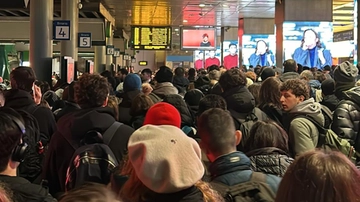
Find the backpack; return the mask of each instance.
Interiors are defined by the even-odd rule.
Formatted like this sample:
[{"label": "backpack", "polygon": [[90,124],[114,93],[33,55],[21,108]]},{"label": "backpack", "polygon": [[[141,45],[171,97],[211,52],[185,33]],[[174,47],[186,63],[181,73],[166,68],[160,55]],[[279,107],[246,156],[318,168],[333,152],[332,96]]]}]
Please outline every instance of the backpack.
[{"label": "backpack", "polygon": [[85,137],[80,142],[80,147],[76,149],[71,159],[70,163],[68,167],[66,176],[65,187],[66,191],[79,187],[87,182],[91,182],[103,184],[107,185],[111,179],[111,175],[114,169],[118,166],[118,162],[115,156],[112,151],[108,146],[111,141],[117,130],[117,129],[123,124],[115,121],[102,135],[98,132],[93,130],[86,133]]},{"label": "backpack", "polygon": [[333,114],[331,110],[326,106],[322,104],[320,104],[321,106],[321,111],[324,117],[325,121],[324,128],[329,129],[331,128],[331,125],[333,121]]},{"label": "backpack", "polygon": [[226,202],[272,202],[275,200],[276,194],[266,182],[266,175],[262,173],[258,172],[253,172],[249,181],[231,186],[229,186],[219,182],[211,182],[212,187],[222,195]]},{"label": "backpack", "polygon": [[31,110],[31,113],[24,110],[16,110],[22,117],[24,121],[24,125],[26,129],[26,133],[22,138],[24,142],[28,144],[25,154],[24,162],[21,163],[18,168],[19,176],[24,178],[28,180],[33,183],[40,183],[42,170],[42,162],[44,158],[44,148],[40,139],[40,130],[37,119],[32,115],[36,112],[39,107],[35,107]]},{"label": "backpack", "polygon": [[251,112],[240,118],[238,118],[238,117],[234,111],[230,109],[231,110],[229,110],[233,118],[235,125],[236,129],[241,131],[243,136],[242,135],[242,140],[238,146],[237,145],[238,151],[243,151],[243,149],[250,134],[250,131],[252,127],[258,120],[258,118],[255,112],[255,109]]},{"label": "backpack", "polygon": [[[350,143],[348,140],[340,138],[335,132],[330,129],[325,128],[313,118],[309,116],[305,115],[307,116],[302,116],[313,123],[316,127],[319,132],[318,143],[316,147],[319,148],[323,149],[325,151],[329,151],[333,150],[338,151],[342,153],[348,157],[348,158],[354,162],[356,162],[356,159],[359,154],[355,151],[355,149]],[[296,117],[297,118],[300,116]]]}]

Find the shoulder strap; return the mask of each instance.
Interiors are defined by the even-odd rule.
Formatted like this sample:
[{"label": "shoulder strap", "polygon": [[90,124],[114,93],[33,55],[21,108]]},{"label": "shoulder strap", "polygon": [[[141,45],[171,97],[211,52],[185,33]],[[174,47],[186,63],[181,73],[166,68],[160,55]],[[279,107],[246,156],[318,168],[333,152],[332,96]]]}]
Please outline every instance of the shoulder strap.
[{"label": "shoulder strap", "polygon": [[250,181],[259,182],[267,183],[266,176],[264,173],[258,172],[252,172],[252,174],[250,180]]},{"label": "shoulder strap", "polygon": [[300,115],[295,117],[296,118],[304,118],[308,120],[314,124],[319,131],[319,133],[325,134],[327,130],[327,129],[324,128],[320,123],[310,116],[306,115]]},{"label": "shoulder strap", "polygon": [[321,105],[321,109],[324,114],[325,112],[325,116],[326,114],[331,120],[332,122],[333,116],[333,115],[330,109],[326,106],[322,104]]},{"label": "shoulder strap", "polygon": [[108,145],[112,139],[118,129],[121,125],[124,125],[121,123],[116,121],[104,132],[103,136],[103,140],[106,145]]}]

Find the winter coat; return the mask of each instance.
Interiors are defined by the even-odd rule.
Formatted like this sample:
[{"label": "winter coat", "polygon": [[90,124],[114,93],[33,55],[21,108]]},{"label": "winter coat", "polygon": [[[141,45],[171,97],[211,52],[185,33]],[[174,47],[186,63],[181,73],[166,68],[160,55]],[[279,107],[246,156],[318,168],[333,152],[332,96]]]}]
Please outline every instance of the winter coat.
[{"label": "winter coat", "polygon": [[348,91],[344,92],[345,100],[342,100],[334,111],[333,116],[332,130],[339,136],[346,139],[350,140],[351,144],[354,145],[356,150],[360,149],[359,144],[360,146],[360,140],[356,141],[358,133],[360,129],[359,125],[360,123],[360,87],[356,87]]},{"label": "winter coat", "polygon": [[323,126],[325,121],[323,115],[321,111],[321,105],[315,102],[313,98],[309,99],[304,101],[295,106],[284,118],[283,120],[285,124],[285,129],[287,130],[289,137],[289,144],[291,152],[295,156],[313,149],[317,146],[319,134],[319,132],[315,125],[308,119],[304,117],[296,117],[302,115],[306,115],[311,117]]},{"label": "winter coat", "polygon": [[266,147],[268,148],[263,148],[251,151],[246,154],[250,158],[251,162],[251,169],[256,172],[262,172],[268,174],[277,175],[275,176],[283,177],[287,169],[293,161],[294,159],[290,157],[289,157],[287,153],[277,148],[271,147]]},{"label": "winter coat", "polygon": [[168,82],[163,82],[165,83],[157,83],[155,87],[155,89],[153,89],[152,93],[156,94],[159,97],[163,99],[165,95],[174,94],[178,94],[178,90],[172,83]]}]

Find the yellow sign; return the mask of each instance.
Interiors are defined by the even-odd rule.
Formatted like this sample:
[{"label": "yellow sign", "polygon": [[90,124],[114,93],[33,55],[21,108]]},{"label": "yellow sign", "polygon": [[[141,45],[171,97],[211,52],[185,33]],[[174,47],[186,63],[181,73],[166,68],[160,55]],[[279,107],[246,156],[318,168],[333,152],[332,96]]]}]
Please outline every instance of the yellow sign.
[{"label": "yellow sign", "polygon": [[139,66],[147,66],[148,62],[146,61],[139,61]]},{"label": "yellow sign", "polygon": [[136,50],[171,50],[171,41],[172,31],[171,27],[152,27],[140,26],[138,27],[132,27],[132,48]]}]

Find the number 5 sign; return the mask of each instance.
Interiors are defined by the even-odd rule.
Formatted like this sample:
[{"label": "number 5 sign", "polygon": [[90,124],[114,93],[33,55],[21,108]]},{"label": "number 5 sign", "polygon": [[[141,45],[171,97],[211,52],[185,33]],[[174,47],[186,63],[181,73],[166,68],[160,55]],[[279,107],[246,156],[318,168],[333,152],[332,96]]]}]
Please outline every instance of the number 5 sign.
[{"label": "number 5 sign", "polygon": [[60,20],[56,21],[53,21],[53,40],[70,40],[70,21],[66,20]]},{"label": "number 5 sign", "polygon": [[78,47],[81,48],[91,48],[91,44],[92,42],[91,37],[91,33],[78,33]]}]

